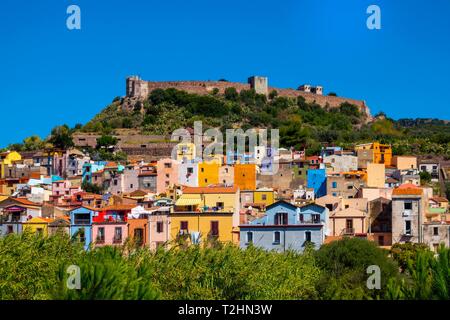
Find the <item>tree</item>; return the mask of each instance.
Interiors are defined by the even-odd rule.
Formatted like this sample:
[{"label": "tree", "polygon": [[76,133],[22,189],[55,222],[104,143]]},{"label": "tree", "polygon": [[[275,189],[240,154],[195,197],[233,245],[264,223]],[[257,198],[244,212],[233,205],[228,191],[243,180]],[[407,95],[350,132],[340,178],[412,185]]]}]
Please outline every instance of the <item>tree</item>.
[{"label": "tree", "polygon": [[427,184],[431,182],[431,178],[432,178],[430,173],[426,171],[422,171],[419,173],[420,177],[420,181],[422,185],[423,185]]},{"label": "tree", "polygon": [[48,140],[55,148],[62,149],[67,149],[74,146],[74,144],[71,135],[71,131],[67,124],[62,125],[52,128],[51,134]]},{"label": "tree", "polygon": [[44,142],[39,136],[35,135],[28,137],[23,140],[23,149],[27,151],[33,151],[38,150],[43,148]]},{"label": "tree", "polygon": [[225,99],[236,102],[237,101],[239,100],[239,95],[237,91],[234,87],[229,87],[225,89],[224,93]]},{"label": "tree", "polygon": [[[397,266],[395,262],[388,257],[388,251],[381,249],[373,242],[357,238],[345,238],[323,245],[315,254],[317,264],[323,272],[321,280],[318,285],[318,290],[322,298],[327,299],[337,299],[348,298],[357,299],[382,297],[385,292],[388,280],[398,276]],[[381,285],[381,290],[371,290],[367,288],[367,268],[374,265],[379,266],[381,273],[380,277]]]},{"label": "tree", "polygon": [[278,96],[278,92],[276,90],[272,90],[269,94],[269,99],[272,100]]},{"label": "tree", "polygon": [[103,148],[107,150],[109,150],[116,145],[118,141],[117,138],[114,137],[109,135],[102,135],[101,137],[97,139],[96,149],[100,149]]}]

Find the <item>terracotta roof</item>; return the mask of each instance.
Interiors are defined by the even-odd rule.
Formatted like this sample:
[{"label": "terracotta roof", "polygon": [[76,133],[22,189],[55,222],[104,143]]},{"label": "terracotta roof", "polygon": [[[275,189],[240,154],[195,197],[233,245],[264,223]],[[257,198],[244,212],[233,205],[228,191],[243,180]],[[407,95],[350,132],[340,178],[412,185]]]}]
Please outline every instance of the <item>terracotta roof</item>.
[{"label": "terracotta roof", "polygon": [[117,167],[118,166],[116,162],[109,162],[104,166],[107,167]]},{"label": "terracotta roof", "polygon": [[42,205],[31,201],[26,198],[11,198],[14,200],[24,205],[36,206],[40,206]]},{"label": "terracotta roof", "polygon": [[148,194],[148,193],[142,190],[136,190],[132,192],[128,195],[132,197],[140,196],[144,196]]},{"label": "terracotta roof", "polygon": [[422,195],[422,189],[413,184],[409,184],[411,183],[407,184],[404,184],[394,189],[392,194],[395,195]]},{"label": "terracotta roof", "polygon": [[137,175],[139,176],[157,176],[157,173],[155,172],[143,172],[139,174]]},{"label": "terracotta roof", "polygon": [[436,202],[448,202],[448,199],[444,198],[446,197],[435,196],[429,199],[432,200]]},{"label": "terracotta roof", "polygon": [[237,185],[232,187],[185,187],[183,190],[183,194],[190,194],[188,193],[195,194],[199,194],[203,193],[206,194],[227,193],[235,193],[238,189]]}]

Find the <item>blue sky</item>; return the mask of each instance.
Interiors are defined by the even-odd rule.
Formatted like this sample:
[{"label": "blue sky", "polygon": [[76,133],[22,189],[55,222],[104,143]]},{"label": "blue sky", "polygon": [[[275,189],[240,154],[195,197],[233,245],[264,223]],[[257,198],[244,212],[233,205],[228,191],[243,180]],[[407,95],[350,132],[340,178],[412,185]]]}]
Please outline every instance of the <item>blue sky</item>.
[{"label": "blue sky", "polygon": [[[435,117],[450,120],[450,18],[450,0],[435,0],[431,3],[413,0],[318,0],[314,1],[298,0],[232,0],[228,1],[198,0],[168,0],[162,1],[126,0],[51,0],[31,1],[1,0],[0,5],[0,103],[3,118],[0,128],[0,146],[22,141],[25,137],[35,134],[45,137],[54,125],[85,123],[117,96],[125,95],[125,76],[137,73],[146,80],[216,80],[220,78],[243,82],[251,75],[268,75],[270,86],[295,87],[303,83],[322,84],[326,93],[332,91],[342,96],[366,100],[373,113],[384,111],[393,118],[410,117]],[[366,26],[366,9],[372,3],[381,7],[382,30],[368,30]],[[66,9],[71,3],[81,7],[81,30],[70,31],[66,27]]]}]

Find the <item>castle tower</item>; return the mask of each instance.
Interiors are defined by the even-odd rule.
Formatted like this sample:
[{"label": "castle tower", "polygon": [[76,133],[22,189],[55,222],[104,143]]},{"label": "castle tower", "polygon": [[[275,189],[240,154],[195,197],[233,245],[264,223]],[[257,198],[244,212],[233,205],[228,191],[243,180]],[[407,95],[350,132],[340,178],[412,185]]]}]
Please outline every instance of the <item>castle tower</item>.
[{"label": "castle tower", "polygon": [[126,78],[126,96],[129,97],[135,97],[144,98],[148,96],[148,86],[147,82],[143,80],[138,76],[131,76]]},{"label": "castle tower", "polygon": [[256,76],[252,76],[248,78],[248,83],[251,85],[249,86],[257,92],[255,93],[261,94],[268,95],[268,78],[266,77]]}]

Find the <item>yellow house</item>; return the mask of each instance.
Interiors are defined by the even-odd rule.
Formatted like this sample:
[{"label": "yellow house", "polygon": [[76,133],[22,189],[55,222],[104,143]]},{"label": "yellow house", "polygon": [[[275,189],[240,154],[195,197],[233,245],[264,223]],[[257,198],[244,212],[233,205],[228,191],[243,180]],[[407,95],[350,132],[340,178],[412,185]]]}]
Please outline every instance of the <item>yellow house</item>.
[{"label": "yellow house", "polygon": [[374,143],[361,144],[355,146],[355,150],[358,155],[358,164],[361,168],[360,163],[361,159],[367,160],[367,161],[378,164],[384,164],[387,166],[392,166],[392,149],[390,145],[385,144],[381,144],[378,142],[372,142]]},{"label": "yellow house", "polygon": [[48,235],[48,224],[54,221],[54,219],[38,217],[35,217],[23,223],[23,229],[24,231],[28,231],[34,233],[41,233],[44,235]]},{"label": "yellow house", "polygon": [[209,162],[202,162],[198,164],[198,186],[201,187],[206,187],[210,185],[218,184],[219,182],[219,173],[220,165],[221,164],[216,161],[213,161]]},{"label": "yellow house", "polygon": [[192,160],[196,158],[196,147],[194,143],[189,143],[183,142],[178,144],[177,145],[177,153],[176,157],[177,161],[187,161]]},{"label": "yellow house", "polygon": [[174,241],[181,235],[190,235],[190,242],[196,243],[197,238],[201,242],[210,239],[215,239],[221,242],[233,242],[235,238],[233,234],[233,213],[194,212],[174,212],[170,214],[170,240]]},{"label": "yellow house", "polygon": [[209,237],[213,237],[222,242],[237,241],[237,233],[235,228],[239,225],[239,187],[187,187],[183,189],[183,193],[176,202],[173,210],[170,214],[170,240],[174,240],[182,234],[188,234],[195,239],[205,240]]},{"label": "yellow house", "polygon": [[261,188],[254,191],[254,203],[258,203],[263,204],[267,207],[275,202],[275,198],[273,189],[269,188]]},{"label": "yellow house", "polygon": [[413,156],[394,156],[392,159],[392,165],[396,167],[396,168],[400,170],[417,169],[417,157]]},{"label": "yellow house", "polygon": [[380,188],[384,188],[385,186],[385,165],[383,164],[372,163],[368,163],[367,168],[367,186],[369,187]]},{"label": "yellow house", "polygon": [[18,161],[22,159],[20,154],[18,152],[14,151],[9,151],[1,153],[0,154],[0,164],[1,174],[1,178],[4,178],[5,176],[5,168],[9,165],[11,165],[14,161]]}]

